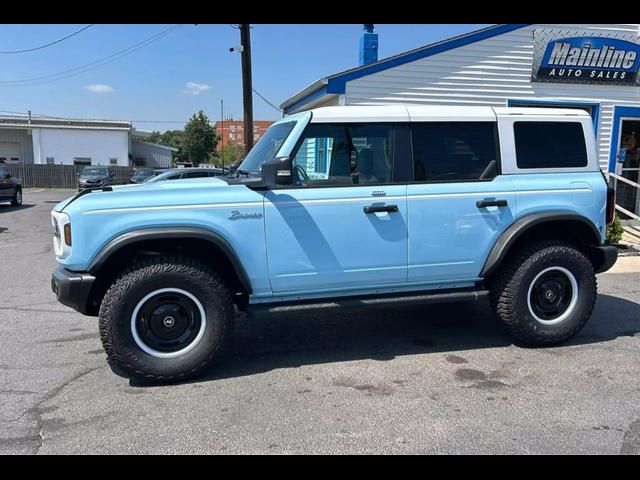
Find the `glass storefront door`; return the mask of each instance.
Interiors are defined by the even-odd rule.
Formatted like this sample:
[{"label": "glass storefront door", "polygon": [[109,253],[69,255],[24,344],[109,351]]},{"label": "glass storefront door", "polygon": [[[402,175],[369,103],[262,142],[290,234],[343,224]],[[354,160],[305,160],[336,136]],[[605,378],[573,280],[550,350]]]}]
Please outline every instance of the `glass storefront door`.
[{"label": "glass storefront door", "polygon": [[[618,161],[616,165],[616,173],[636,184],[639,184],[640,170],[640,118],[626,119],[622,118],[620,128],[620,136],[618,152]],[[636,215],[640,215],[640,189],[630,183],[619,180],[616,183],[616,203],[625,210]],[[617,211],[622,219],[629,219],[634,218],[621,211]]]}]

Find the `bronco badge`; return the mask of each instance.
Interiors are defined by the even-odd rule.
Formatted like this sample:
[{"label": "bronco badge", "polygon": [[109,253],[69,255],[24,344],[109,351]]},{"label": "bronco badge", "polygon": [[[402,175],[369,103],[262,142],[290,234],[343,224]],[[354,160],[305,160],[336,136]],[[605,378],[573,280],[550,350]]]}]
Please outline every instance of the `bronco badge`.
[{"label": "bronco badge", "polygon": [[254,213],[242,213],[237,210],[233,210],[227,219],[231,220],[235,220],[256,219],[261,219],[263,216],[263,214],[258,212]]}]

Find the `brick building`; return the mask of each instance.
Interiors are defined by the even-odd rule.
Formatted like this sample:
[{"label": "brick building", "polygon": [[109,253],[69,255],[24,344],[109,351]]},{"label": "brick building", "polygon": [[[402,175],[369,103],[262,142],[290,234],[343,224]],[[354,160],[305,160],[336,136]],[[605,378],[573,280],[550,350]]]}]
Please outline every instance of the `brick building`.
[{"label": "brick building", "polygon": [[[244,124],[243,120],[226,120],[222,121],[216,122],[216,131],[220,138],[217,147],[218,151],[223,145],[227,145],[230,143],[234,143],[240,146],[244,147]],[[271,121],[266,121],[254,120],[254,142],[257,142],[269,126],[275,122]]]}]

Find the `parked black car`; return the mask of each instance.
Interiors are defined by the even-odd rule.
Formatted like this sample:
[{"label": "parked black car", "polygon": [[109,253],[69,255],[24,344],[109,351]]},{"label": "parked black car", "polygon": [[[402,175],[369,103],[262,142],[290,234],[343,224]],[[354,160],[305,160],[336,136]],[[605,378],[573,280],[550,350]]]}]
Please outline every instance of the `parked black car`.
[{"label": "parked black car", "polygon": [[6,172],[0,164],[0,202],[10,201],[12,206],[18,206],[22,205],[23,198],[22,197],[22,187],[20,178],[14,176],[10,173]]},{"label": "parked black car", "polygon": [[168,180],[172,180],[194,178],[199,178],[221,176],[225,173],[222,169],[216,168],[173,168],[175,169],[170,169],[160,174],[150,178],[145,182],[148,183]]},{"label": "parked black car", "polygon": [[107,167],[99,166],[85,166],[78,179],[78,190],[80,191],[85,189],[103,187],[112,185],[113,181],[113,177],[110,171]]},{"label": "parked black car", "polygon": [[154,168],[146,167],[135,168],[130,180],[131,183],[142,183],[146,181],[157,174]]}]

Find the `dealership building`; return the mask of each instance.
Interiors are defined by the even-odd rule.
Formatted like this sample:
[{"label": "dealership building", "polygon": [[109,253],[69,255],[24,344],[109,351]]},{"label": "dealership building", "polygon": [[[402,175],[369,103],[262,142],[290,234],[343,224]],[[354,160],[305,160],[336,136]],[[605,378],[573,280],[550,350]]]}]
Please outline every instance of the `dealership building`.
[{"label": "dealership building", "polygon": [[543,107],[554,107],[584,109],[591,115],[596,133],[599,162],[602,169],[620,175],[624,180],[617,182],[619,207],[623,217],[640,219],[640,196],[637,189],[640,157],[640,49],[639,24],[502,24],[458,36],[377,61],[378,40],[372,25],[366,25],[360,44],[360,66],[321,78],[281,104],[284,115],[322,106],[343,105],[376,105],[393,104]]},{"label": "dealership building", "polygon": [[150,132],[144,132],[134,129],[131,121],[78,119],[22,116],[0,116],[0,163],[11,164],[87,165],[132,166],[167,167],[172,166],[172,155],[177,149],[147,142]]}]

